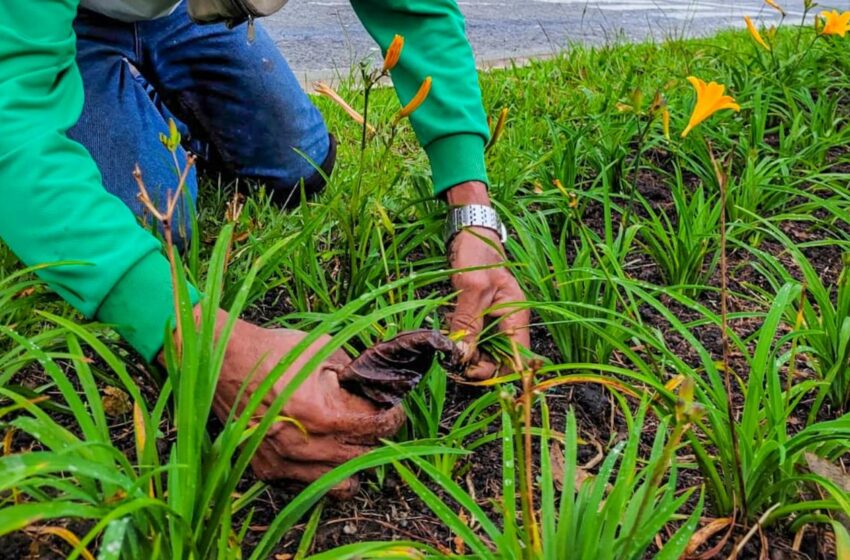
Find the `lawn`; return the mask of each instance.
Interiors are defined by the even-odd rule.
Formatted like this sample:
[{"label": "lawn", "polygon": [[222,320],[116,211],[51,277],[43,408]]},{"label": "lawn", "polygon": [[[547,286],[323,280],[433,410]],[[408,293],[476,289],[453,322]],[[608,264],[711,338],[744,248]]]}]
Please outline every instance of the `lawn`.
[{"label": "lawn", "polygon": [[[185,335],[179,356],[171,344],[167,368],[146,365],[103,326],[83,322],[0,245],[0,545],[9,558],[251,558],[301,559],[462,557],[511,559],[850,558],[850,478],[844,467],[850,448],[850,247],[850,39],[787,24],[754,37],[739,29],[704,39],[573,48],[554,58],[481,74],[481,83],[495,138],[488,151],[492,198],[509,225],[508,256],[533,312],[532,357],[504,378],[471,384],[436,365],[404,403],[410,420],[395,442],[337,469],[309,487],[269,487],[253,478],[247,461],[276,416],[250,428],[247,413],[223,424],[213,420],[209,407],[224,345],[213,340],[211,320]],[[453,303],[442,239],[443,203],[432,198],[427,163],[391,90],[376,88],[369,94],[367,132],[330,98],[316,99],[341,144],[337,169],[322,197],[283,213],[259,194],[245,198],[213,179],[203,186],[197,234],[174,270],[180,287],[187,277],[203,288],[207,310],[220,305],[260,324],[309,330],[314,338],[324,334],[353,354],[405,330],[445,328],[444,313]],[[323,497],[333,485],[362,470],[366,481],[355,500],[339,503]],[[509,362],[516,351],[490,327],[480,345]],[[345,81],[338,93],[362,114],[364,91]],[[710,100],[714,88],[687,77],[722,84],[733,100]],[[182,324],[191,324],[185,289],[180,292]]]}]

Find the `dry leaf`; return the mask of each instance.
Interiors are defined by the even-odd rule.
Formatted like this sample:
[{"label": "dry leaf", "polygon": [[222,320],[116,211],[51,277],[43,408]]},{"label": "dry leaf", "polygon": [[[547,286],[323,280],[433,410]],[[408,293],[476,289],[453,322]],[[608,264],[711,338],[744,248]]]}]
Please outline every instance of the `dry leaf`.
[{"label": "dry leaf", "polygon": [[274,560],[292,560],[293,556],[292,554],[284,553],[279,553],[274,556]]},{"label": "dry leaf", "polygon": [[850,476],[845,472],[843,468],[823,459],[812,453],[805,453],[805,457],[808,467],[813,473],[823,477],[831,481],[847,492],[850,492]]},{"label": "dry leaf", "polygon": [[[712,537],[732,524],[733,520],[729,517],[712,519],[711,521],[697,531],[691,538],[685,551],[684,556],[689,558],[704,544]],[[725,543],[725,538],[723,542]]]},{"label": "dry leaf", "polygon": [[380,406],[397,406],[430,369],[437,354],[442,353],[452,364],[457,361],[457,348],[451,340],[436,331],[428,330],[417,330],[399,334],[390,341],[379,343],[363,352],[360,356],[345,367],[339,374],[340,382],[345,389],[367,398]]},{"label": "dry leaf", "polygon": [[576,471],[575,484],[575,490],[579,491],[586,480],[592,478],[592,475],[588,471],[581,467],[578,467]]},{"label": "dry leaf", "polygon": [[564,456],[560,444],[557,442],[553,442],[550,447],[551,465],[552,475],[557,489],[561,491],[563,487],[564,469]]},{"label": "dry leaf", "polygon": [[29,288],[25,288],[17,293],[13,296],[13,299],[19,299],[27,297],[35,293],[35,288],[33,287],[27,287]]},{"label": "dry leaf", "polygon": [[133,406],[127,393],[116,387],[108,386],[103,389],[102,403],[104,408],[104,412],[109,416],[113,417],[122,416],[128,413],[132,410]]},{"label": "dry leaf", "polygon": [[[461,555],[465,554],[466,549],[465,542],[461,536],[457,535],[453,538],[454,549],[456,554]],[[467,527],[469,526],[469,518],[467,514],[461,509],[458,515],[459,520]]]},{"label": "dry leaf", "polygon": [[81,557],[87,560],[95,560],[95,557],[90,553],[86,547],[82,546],[80,539],[74,533],[63,527],[55,526],[37,527],[34,532],[39,535],[44,534],[52,535],[60,538],[71,546],[76,548],[79,552]]},{"label": "dry leaf", "polygon": [[[831,481],[845,492],[850,492],[850,477],[841,466],[832,463],[812,453],[805,453],[804,455],[808,466],[812,473]],[[846,528],[850,529],[850,518],[842,513],[838,513],[837,518]]]},{"label": "dry leaf", "polygon": [[[558,442],[553,442],[550,447],[551,465],[552,474],[555,485],[558,490],[563,490],[565,467],[563,450]],[[577,492],[586,480],[592,476],[584,467],[577,467],[574,483]]]}]

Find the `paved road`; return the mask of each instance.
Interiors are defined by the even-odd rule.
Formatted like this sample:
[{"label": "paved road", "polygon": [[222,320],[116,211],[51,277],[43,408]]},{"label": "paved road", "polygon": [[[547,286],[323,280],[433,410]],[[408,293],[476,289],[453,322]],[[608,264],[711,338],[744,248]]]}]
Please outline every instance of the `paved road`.
[{"label": "paved road", "polygon": [[[745,13],[767,21],[776,20],[776,14],[760,0],[458,0],[459,4],[466,17],[468,34],[480,63],[548,54],[564,47],[570,42],[598,43],[620,37],[631,40],[705,34],[723,26],[742,25],[741,18]],[[345,73],[365,56],[376,56],[376,47],[359,23],[347,0],[291,0],[284,9],[264,22],[295,70],[303,78],[341,69]],[[799,17],[803,0],[778,0],[795,20]],[[845,10],[850,9],[850,0],[821,0],[821,4]]]}]

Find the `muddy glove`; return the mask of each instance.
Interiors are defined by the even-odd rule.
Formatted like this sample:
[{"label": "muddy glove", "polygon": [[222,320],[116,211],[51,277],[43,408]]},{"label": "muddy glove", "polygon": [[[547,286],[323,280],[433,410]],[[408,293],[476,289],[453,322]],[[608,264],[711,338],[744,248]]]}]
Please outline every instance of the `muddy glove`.
[{"label": "muddy glove", "polygon": [[380,343],[365,351],[356,359],[339,372],[339,379],[342,387],[354,393],[365,397],[379,406],[386,407],[398,405],[403,399],[419,382],[431,367],[438,353],[442,354],[447,361],[451,363],[460,360],[459,352],[455,344],[445,336],[436,331],[428,330],[418,330],[400,334],[389,341]]}]

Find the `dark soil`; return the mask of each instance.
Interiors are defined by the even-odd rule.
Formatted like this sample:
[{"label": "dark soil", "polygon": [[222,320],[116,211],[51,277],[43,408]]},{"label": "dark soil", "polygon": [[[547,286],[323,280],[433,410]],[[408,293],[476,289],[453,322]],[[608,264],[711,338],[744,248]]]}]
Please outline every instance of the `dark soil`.
[{"label": "dark soil", "polygon": [[[393,474],[389,473],[382,489],[366,483],[356,499],[345,503],[332,503],[326,506],[312,548],[314,552],[365,540],[415,539],[448,552],[453,550],[453,536]],[[566,409],[571,406],[577,413],[582,438],[605,449],[625,435],[622,421],[606,390],[596,385],[587,384],[553,391],[548,397],[555,416],[553,427],[560,429]],[[794,537],[783,524],[767,528],[748,542],[739,557],[743,559],[832,559],[834,555],[831,531],[810,526],[794,551]],[[769,284],[753,267],[753,256],[745,250],[731,250],[729,258],[730,313],[765,312],[770,302],[759,297],[756,289],[769,290]],[[498,442],[477,449],[469,463],[460,468],[466,473],[461,482],[470,486],[480,505],[495,504],[501,495],[501,448]],[[689,343],[680,336],[652,309],[642,308],[641,320],[662,331],[668,347],[694,366],[698,364],[696,353]],[[839,273],[842,254],[838,246],[809,246],[805,251],[826,285],[835,282]],[[665,178],[653,172],[642,170],[637,189],[658,209],[670,208],[672,204]],[[629,272],[642,281],[663,284],[659,271],[645,254],[636,250],[629,258]],[[481,393],[472,389],[454,386],[447,395],[446,418],[452,418],[466,408]],[[532,329],[533,351],[557,363],[561,360],[556,346],[546,328],[536,327]],[[695,326],[692,332],[717,360],[722,356],[720,330],[713,325]],[[826,238],[824,232],[799,223],[787,223],[782,228],[796,242],[809,242]],[[760,249],[777,257],[797,279],[801,275],[793,260],[778,242],[761,241]],[[278,502],[289,496],[284,490],[268,490],[268,511],[258,510],[253,529],[262,534],[263,525],[258,519],[272,519]],[[711,278],[710,287],[698,296],[699,304],[719,313],[719,273],[718,269]],[[760,329],[760,321],[755,318],[730,321],[730,326],[741,338],[747,338]],[[666,297],[663,301],[683,323],[700,319],[701,314]],[[598,232],[603,231],[602,212],[590,204],[583,214],[586,226]],[[683,489],[700,486],[701,480],[698,471],[682,470],[677,484]],[[279,552],[292,554],[299,544],[300,528],[296,528],[280,543]],[[745,535],[749,527],[737,526],[719,558],[728,555],[734,543]],[[598,452],[594,444],[580,447],[580,461],[589,462]],[[653,440],[655,419],[648,418],[643,442],[648,447]],[[740,371],[744,369],[741,357],[732,355],[732,365]],[[704,551],[716,544],[722,534],[703,546]],[[686,179],[689,184],[696,184],[696,178]],[[807,375],[803,366],[797,374]],[[711,512],[709,503],[704,516]]]},{"label": "dark soil", "polygon": [[[352,501],[326,503],[311,551],[316,552],[346,544],[370,540],[417,540],[449,553],[456,551],[453,535],[389,468],[382,486],[377,485],[374,475],[365,475],[360,492]],[[554,429],[562,429],[566,410],[571,406],[578,415],[581,436],[588,444],[580,447],[580,461],[587,463],[625,435],[623,423],[607,391],[596,385],[581,385],[556,389],[549,394]],[[794,552],[794,536],[780,523],[751,539],[739,557],[743,559],[833,559],[831,531],[810,526]],[[498,516],[496,505],[501,495],[501,447],[498,441],[480,448],[459,466],[460,480],[495,520]],[[768,282],[753,267],[752,254],[743,250],[732,250],[729,255],[730,312],[764,312],[770,302],[758,296],[758,288],[769,290]],[[19,532],[0,538],[0,558],[63,558],[70,548],[53,536]],[[281,507],[298,491],[297,487],[269,487],[255,504],[244,547],[247,552],[255,546]],[[663,333],[667,346],[692,365],[698,365],[698,358],[690,344],[674,331],[658,313],[647,307],[641,309],[641,319]],[[804,250],[827,286],[837,280],[843,256],[838,245],[810,246]],[[639,192],[660,209],[669,208],[672,203],[663,175],[642,170],[637,182]],[[477,389],[451,383],[446,398],[444,427],[482,393]],[[270,293],[245,313],[252,321],[269,322],[290,311],[280,293]],[[627,272],[640,281],[662,284],[659,271],[645,254],[636,249],[630,258]],[[557,363],[562,359],[547,329],[537,326],[532,329],[533,351]],[[720,331],[714,325],[694,326],[694,336],[719,360],[722,354]],[[790,222],[782,229],[797,242],[811,242],[826,238],[822,230]],[[779,259],[795,277],[801,277],[795,263],[780,244],[764,239],[759,248]],[[718,269],[711,278],[710,287],[698,295],[699,304],[719,313],[718,289],[720,282]],[[289,532],[278,545],[276,558],[285,559],[297,549],[303,529],[303,524]],[[700,313],[665,297],[662,302],[683,322],[700,319]],[[755,319],[732,320],[731,326],[743,339],[758,331],[761,323]],[[602,232],[602,212],[592,204],[583,212],[587,227]],[[701,485],[698,472],[683,469],[677,483],[683,489]],[[721,557],[725,556],[749,528],[737,526]],[[45,380],[39,372],[30,371],[20,377],[34,388]],[[649,417],[642,442],[651,445],[656,420]],[[72,522],[67,527],[77,534],[84,534],[89,524]],[[116,420],[116,434],[129,435],[125,418]],[[20,436],[14,443],[16,451],[31,448],[33,444]],[[740,356],[732,356],[733,369],[744,370]],[[152,396],[155,385],[148,379],[139,378]],[[133,454],[132,439],[127,439],[125,449]],[[806,367],[801,367],[799,375],[807,375]],[[243,481],[246,488],[254,481]],[[716,544],[716,538],[704,548]]]}]

